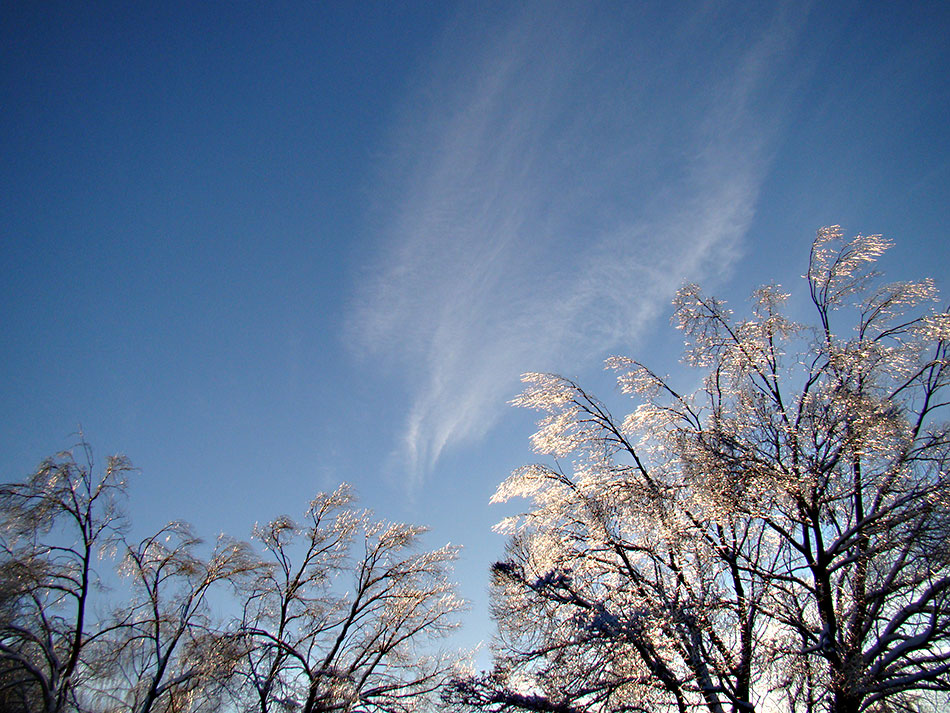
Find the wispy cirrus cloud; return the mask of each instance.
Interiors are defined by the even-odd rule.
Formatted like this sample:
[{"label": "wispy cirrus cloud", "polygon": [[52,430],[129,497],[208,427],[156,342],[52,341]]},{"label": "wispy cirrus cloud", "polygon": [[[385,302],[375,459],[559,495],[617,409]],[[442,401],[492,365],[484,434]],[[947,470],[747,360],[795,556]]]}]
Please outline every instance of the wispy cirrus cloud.
[{"label": "wispy cirrus cloud", "polygon": [[398,176],[399,185],[387,191],[378,256],[350,317],[350,338],[359,349],[387,358],[409,382],[412,395],[403,429],[402,452],[416,480],[429,471],[447,447],[480,439],[496,421],[523,370],[573,370],[631,343],[662,309],[683,280],[698,280],[730,267],[750,223],[774,136],[765,88],[794,40],[796,22],[778,14],[747,30],[761,39],[748,43],[741,32],[732,40],[707,36],[702,11],[680,17],[612,17],[551,11],[547,4],[475,30],[462,21],[448,35],[443,55],[408,103],[383,175]]}]

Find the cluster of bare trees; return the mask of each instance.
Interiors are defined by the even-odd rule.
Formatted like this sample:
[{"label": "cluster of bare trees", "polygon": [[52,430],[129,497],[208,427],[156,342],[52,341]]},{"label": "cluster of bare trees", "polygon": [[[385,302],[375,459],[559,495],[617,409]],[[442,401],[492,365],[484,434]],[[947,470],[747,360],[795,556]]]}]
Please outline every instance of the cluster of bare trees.
[{"label": "cluster of bare trees", "polygon": [[496,500],[529,499],[529,511],[500,525],[510,536],[507,559],[493,566],[494,602],[499,630],[494,671],[456,681],[446,698],[464,706],[490,710],[581,711],[831,712],[948,710],[950,685],[950,439],[946,418],[950,372],[950,314],[937,308],[933,282],[882,284],[871,268],[889,244],[877,235],[844,240],[838,228],[819,230],[806,278],[816,317],[814,327],[795,322],[785,312],[786,295],[773,285],[755,291],[750,317],[737,321],[723,303],[688,284],[675,300],[675,319],[686,338],[685,362],[703,371],[701,387],[687,394],[637,360],[609,359],[623,391],[639,401],[631,414],[619,419],[575,381],[551,374],[529,374],[517,404],[545,412],[532,445],[554,463],[522,467],[498,488]]},{"label": "cluster of bare trees", "polygon": [[[950,313],[937,307],[933,282],[882,284],[871,267],[889,244],[877,235],[844,240],[838,228],[819,230],[806,278],[816,319],[809,327],[785,313],[786,295],[773,285],[755,291],[750,316],[737,321],[724,304],[689,284],[677,294],[674,315],[686,338],[685,361],[703,372],[701,386],[687,393],[636,360],[612,358],[622,390],[639,401],[632,413],[620,419],[572,379],[531,373],[516,404],[545,412],[532,444],[554,463],[521,467],[499,487],[494,500],[528,499],[530,509],[498,526],[510,536],[507,559],[492,566],[493,602],[498,625],[494,669],[480,675],[453,675],[452,660],[424,645],[451,631],[461,605],[446,577],[455,549],[417,550],[420,528],[381,522],[356,507],[347,487],[315,497],[301,522],[282,517],[254,530],[254,545],[224,537],[208,546],[178,522],[137,543],[129,541],[121,504],[129,463],[114,457],[98,472],[86,446],[47,461],[27,481],[0,487],[0,709],[5,711],[190,712],[217,710],[404,713],[439,700],[460,710],[574,712],[845,713],[948,710],[950,686],[950,429],[945,421],[950,379]],[[117,561],[128,598],[107,599],[97,569]],[[232,604],[229,619],[210,603],[226,595]]]},{"label": "cluster of bare trees", "polygon": [[[189,712],[218,710],[279,711],[373,711],[400,713],[420,707],[452,671],[454,660],[425,646],[453,629],[461,603],[447,577],[456,552],[452,546],[424,552],[417,547],[422,528],[379,521],[355,506],[348,487],[314,498],[302,523],[283,516],[254,531],[257,547],[223,536],[212,545],[204,544],[185,523],[173,523],[138,542],[129,542],[122,504],[129,464],[124,458],[110,458],[102,472],[96,470],[85,444],[45,462],[25,481],[0,488],[0,709],[14,713],[72,711]],[[119,565],[110,587],[125,596],[106,591],[103,568]]]}]

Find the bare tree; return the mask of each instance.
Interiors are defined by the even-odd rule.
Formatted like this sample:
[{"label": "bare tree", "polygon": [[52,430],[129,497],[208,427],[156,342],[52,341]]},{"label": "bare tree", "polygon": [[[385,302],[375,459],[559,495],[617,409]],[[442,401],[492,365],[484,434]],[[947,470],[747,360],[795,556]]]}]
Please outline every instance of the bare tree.
[{"label": "bare tree", "polygon": [[320,494],[311,503],[304,525],[283,516],[256,530],[270,564],[245,602],[243,629],[249,640],[242,674],[254,696],[251,705],[262,713],[290,707],[308,713],[315,711],[375,711],[398,712],[413,710],[442,685],[452,671],[453,658],[439,653],[427,654],[425,645],[453,630],[462,604],[448,579],[449,566],[456,556],[456,548],[449,546],[426,552],[415,551],[423,528],[375,521],[368,512],[355,510],[349,488],[343,486],[335,492]]},{"label": "bare tree", "polygon": [[751,317],[737,322],[722,303],[689,284],[677,294],[674,317],[686,336],[685,360],[706,374],[701,389],[685,394],[638,361],[613,358],[622,389],[641,402],[629,416],[619,420],[577,383],[555,375],[529,374],[518,404],[547,412],[533,440],[536,451],[572,463],[522,467],[501,485],[494,499],[531,498],[530,512],[501,524],[510,535],[509,558],[493,567],[500,640],[493,675],[456,682],[454,701],[537,710],[775,710],[851,712],[915,709],[928,696],[950,691],[950,505],[947,412],[949,314],[933,307],[936,295],[932,281],[883,285],[870,267],[890,244],[876,235],[845,241],[836,226],[818,232],[806,277],[818,323],[811,328],[794,322],[782,311],[787,296],[773,285],[755,291]]},{"label": "bare tree", "polygon": [[[15,713],[75,711],[149,713],[198,713],[224,709],[237,700],[263,712],[276,709],[410,711],[422,706],[452,673],[456,657],[429,650],[429,644],[454,630],[461,603],[447,577],[457,548],[418,551],[423,528],[377,521],[368,512],[356,509],[347,486],[313,500],[304,526],[282,517],[255,531],[266,555],[264,560],[245,543],[223,536],[207,547],[186,524],[174,522],[136,544],[125,543],[125,521],[118,504],[130,466],[124,458],[111,458],[104,472],[96,475],[89,446],[82,442],[79,462],[70,451],[48,460],[24,482],[0,486],[0,707]],[[114,592],[111,613],[94,566],[98,560],[120,561],[119,571],[128,587]],[[222,619],[221,614],[234,611],[235,593],[241,618]]]},{"label": "bare tree", "polygon": [[242,652],[239,637],[215,620],[209,600],[218,592],[222,595],[250,581],[256,573],[259,563],[247,544],[224,536],[220,536],[206,559],[201,556],[203,541],[194,535],[189,524],[174,522],[133,546],[128,546],[120,572],[128,577],[132,590],[132,601],[116,613],[114,629],[116,635],[107,642],[111,650],[100,653],[112,678],[101,677],[100,695],[118,697],[123,707],[133,713],[149,713],[153,711],[193,711],[215,709]]},{"label": "bare tree", "polygon": [[80,688],[88,669],[86,656],[91,647],[111,630],[93,615],[92,602],[100,581],[94,566],[102,553],[110,554],[118,544],[124,522],[118,501],[124,493],[129,464],[125,457],[110,457],[103,472],[96,472],[90,447],[83,441],[76,448],[44,461],[24,482],[0,486],[0,700],[9,708],[50,713],[76,707]]}]

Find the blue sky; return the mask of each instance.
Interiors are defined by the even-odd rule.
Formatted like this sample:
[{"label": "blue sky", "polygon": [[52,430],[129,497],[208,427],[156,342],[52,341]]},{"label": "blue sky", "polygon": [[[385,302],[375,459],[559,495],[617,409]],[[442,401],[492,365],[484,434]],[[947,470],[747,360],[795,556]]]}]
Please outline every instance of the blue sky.
[{"label": "blue sky", "polygon": [[173,517],[191,520],[202,533],[247,536],[253,521],[301,512],[314,493],[348,480],[380,516],[431,525],[433,547],[448,541],[466,546],[458,571],[463,595],[473,600],[466,641],[487,638],[487,568],[504,544],[489,528],[505,514],[487,500],[511,469],[529,460],[533,416],[507,407],[525,371],[554,370],[592,383],[620,413],[626,406],[602,371],[602,360],[615,352],[636,356],[666,371],[677,369],[678,336],[669,326],[669,301],[682,281],[697,281],[739,304],[755,284],[773,281],[797,290],[815,229],[838,222],[847,232],[883,233],[897,242],[883,266],[892,277],[932,276],[947,295],[950,158],[950,5],[935,2],[719,3],[235,3],[4,3],[0,8],[0,387],[0,461],[6,481],[21,477],[44,456],[71,444],[79,423],[99,453],[125,452],[141,470],[129,499],[137,531],[153,530]]}]

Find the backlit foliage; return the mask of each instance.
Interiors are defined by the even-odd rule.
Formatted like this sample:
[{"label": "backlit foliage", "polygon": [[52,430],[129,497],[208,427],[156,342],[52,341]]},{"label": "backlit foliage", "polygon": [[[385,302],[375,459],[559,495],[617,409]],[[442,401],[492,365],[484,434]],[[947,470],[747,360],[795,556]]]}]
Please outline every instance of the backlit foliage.
[{"label": "backlit foliage", "polygon": [[311,503],[304,524],[283,517],[255,530],[266,551],[266,565],[245,601],[242,631],[247,649],[239,670],[247,696],[247,708],[264,712],[288,709],[310,711],[383,711],[393,713],[416,710],[453,672],[454,657],[426,651],[426,644],[451,632],[457,625],[455,618],[462,606],[447,575],[458,549],[448,546],[432,551],[416,551],[418,540],[425,528],[377,521],[368,512],[355,509],[350,490],[345,485],[334,492],[320,494]]},{"label": "backlit foliage", "polygon": [[528,498],[530,509],[498,526],[510,536],[509,557],[493,567],[495,610],[500,632],[494,673],[457,682],[450,700],[480,707],[562,711],[865,711],[914,710],[936,692],[950,691],[950,505],[947,408],[949,314],[936,308],[933,281],[887,284],[871,269],[890,244],[878,235],[847,239],[834,227],[818,231],[806,276],[815,316],[813,325],[794,322],[785,311],[788,295],[774,284],[754,291],[750,316],[737,320],[722,302],[687,284],[674,300],[674,321],[685,337],[684,361],[704,373],[701,389],[685,394],[644,364],[621,356],[607,360],[623,391],[636,401],[632,413],[619,419],[575,381],[551,374],[527,374],[525,392],[513,403],[543,412],[532,445],[555,464],[521,467],[498,488],[494,501]]},{"label": "backlit foliage", "polygon": [[95,618],[92,604],[100,581],[96,566],[102,556],[107,557],[119,548],[124,524],[120,503],[125,487],[125,477],[131,468],[126,458],[110,457],[101,473],[95,470],[91,449],[83,442],[72,452],[65,452],[48,459],[24,482],[0,485],[0,708],[10,711],[56,711],[76,708],[89,673],[85,660],[85,652],[110,632],[109,626]]},{"label": "backlit foliage", "polygon": [[[219,710],[380,712],[401,713],[421,709],[452,672],[457,657],[434,650],[431,644],[454,629],[461,604],[448,577],[457,549],[449,546],[429,551],[418,547],[424,528],[381,521],[355,506],[348,486],[314,498],[302,525],[283,515],[253,532],[262,549],[223,535],[209,546],[186,523],[174,522],[138,542],[129,542],[120,503],[130,465],[123,457],[110,458],[101,474],[93,467],[91,451],[84,442],[76,449],[82,460],[69,451],[45,462],[25,482],[0,486],[0,710],[12,713],[208,713]],[[112,593],[101,586],[98,571],[116,564],[118,576]]]}]

